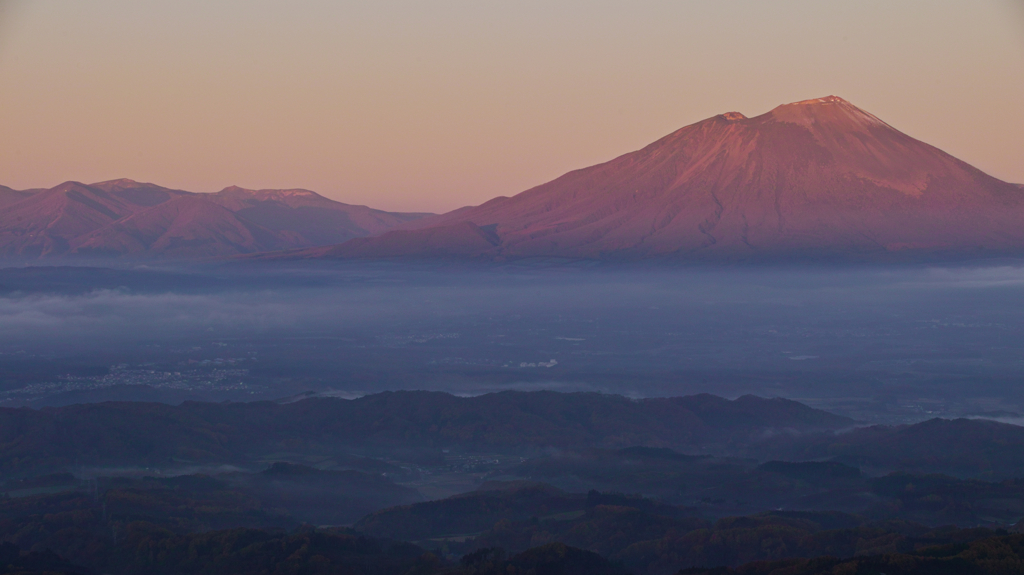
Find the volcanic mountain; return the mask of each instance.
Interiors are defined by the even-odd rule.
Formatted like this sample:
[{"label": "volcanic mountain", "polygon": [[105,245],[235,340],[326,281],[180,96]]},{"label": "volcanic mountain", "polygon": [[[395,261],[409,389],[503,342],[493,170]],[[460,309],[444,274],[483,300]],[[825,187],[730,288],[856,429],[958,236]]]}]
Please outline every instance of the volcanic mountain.
[{"label": "volcanic mountain", "polygon": [[1024,188],[994,178],[928,144],[916,140],[837,96],[785,104],[753,119],[732,111],[680,129],[640,150],[599,165],[581,169],[512,197],[499,197],[477,206],[422,220],[374,238],[356,240],[337,246],[299,251],[289,257],[365,258],[430,255],[468,256],[491,259],[541,257],[631,259],[666,257],[690,260],[744,260],[792,258],[862,259],[1011,254],[1024,252]]},{"label": "volcanic mountain", "polygon": [[199,194],[123,179],[87,185],[76,182],[67,182],[51,189],[19,191],[0,186],[0,255],[23,258],[62,256],[158,256],[184,259],[225,256],[326,245],[383,232],[426,215],[387,212],[333,201],[308,190],[247,190],[233,186],[214,194]]}]

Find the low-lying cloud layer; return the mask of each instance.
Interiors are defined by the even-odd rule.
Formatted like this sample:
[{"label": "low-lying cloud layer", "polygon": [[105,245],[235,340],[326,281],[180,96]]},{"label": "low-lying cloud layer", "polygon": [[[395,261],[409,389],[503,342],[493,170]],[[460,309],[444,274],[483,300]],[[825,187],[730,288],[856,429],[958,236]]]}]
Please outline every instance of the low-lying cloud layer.
[{"label": "low-lying cloud layer", "polygon": [[[447,320],[485,322],[496,315],[628,322],[634,310],[657,310],[662,318],[674,318],[680,327],[690,327],[710,317],[735,322],[737,328],[767,322],[821,321],[815,312],[840,309],[853,323],[868,323],[916,314],[922,319],[993,314],[1001,304],[1024,301],[1024,268],[1005,265],[1000,267],[895,269],[830,269],[690,270],[664,271],[482,274],[478,272],[395,272],[384,281],[300,287],[248,288],[245,277],[198,293],[184,293],[180,290],[140,291],[128,287],[97,289],[76,295],[19,291],[0,297],[0,341],[7,345],[30,342],[72,347],[101,345],[107,337],[113,341],[250,336],[286,337],[312,333],[341,335],[389,330]],[[643,332],[644,324],[632,328]]]}]

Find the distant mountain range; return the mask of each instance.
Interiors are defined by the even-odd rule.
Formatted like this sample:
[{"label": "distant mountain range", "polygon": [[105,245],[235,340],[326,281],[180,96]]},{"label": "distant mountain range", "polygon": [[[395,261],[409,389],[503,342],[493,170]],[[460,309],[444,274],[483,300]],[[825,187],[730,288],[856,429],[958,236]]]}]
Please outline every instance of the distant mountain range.
[{"label": "distant mountain range", "polygon": [[1017,255],[1024,253],[1024,187],[998,180],[928,144],[916,140],[837,96],[786,104],[751,119],[732,111],[683,128],[644,148],[599,165],[575,171],[525,192],[439,215],[386,212],[338,203],[306,190],[247,190],[231,187],[215,194],[197,194],[124,180],[87,185],[69,182],[48,190],[14,190],[0,186],[0,255],[27,257],[63,255],[196,257],[221,257],[255,253],[261,259],[461,258],[495,260],[542,257],[624,260],[654,258],[731,261],[786,259],[862,260]]},{"label": "distant mountain range", "polygon": [[15,258],[70,256],[108,257],[112,256],[161,257],[184,259],[216,257],[335,244],[359,237],[378,234],[429,214],[388,212],[336,202],[307,190],[252,190],[230,187],[214,194],[200,194],[122,179],[86,185],[76,182],[67,182],[50,189],[20,191],[0,186],[0,255]]},{"label": "distant mountain range", "polygon": [[656,257],[689,260],[824,259],[865,259],[946,256],[966,257],[1024,253],[1024,192],[1020,185],[1002,182],[936,148],[912,138],[837,96],[786,104],[751,119],[732,111],[680,129],[640,150],[598,165],[576,171],[512,197],[498,197],[483,204],[416,221],[374,238],[357,239],[337,246],[311,249],[286,255],[309,258],[467,257],[487,259],[550,257],[629,260]]}]

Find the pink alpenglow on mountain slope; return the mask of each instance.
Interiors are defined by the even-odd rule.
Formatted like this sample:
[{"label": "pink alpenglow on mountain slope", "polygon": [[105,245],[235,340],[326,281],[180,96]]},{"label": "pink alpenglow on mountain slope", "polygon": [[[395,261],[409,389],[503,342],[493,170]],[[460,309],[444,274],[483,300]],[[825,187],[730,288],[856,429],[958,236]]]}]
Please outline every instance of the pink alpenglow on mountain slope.
[{"label": "pink alpenglow on mountain slope", "polygon": [[380,233],[429,214],[394,213],[340,203],[306,190],[249,190],[231,187],[214,194],[199,194],[123,179],[87,185],[69,181],[51,189],[19,191],[0,186],[0,256],[21,258],[90,256],[95,257],[157,257],[187,259],[217,257],[336,244],[351,239]]},{"label": "pink alpenglow on mountain slope", "polygon": [[495,241],[460,243],[449,256],[488,258],[557,257],[625,259],[664,257],[692,260],[737,260],[786,258],[861,259],[961,254],[972,255],[1024,253],[1024,189],[993,178],[928,144],[916,140],[839,97],[831,96],[784,105],[751,119],[734,112],[716,116],[681,129],[640,150],[599,165],[575,171],[512,197],[499,197],[478,206],[415,222],[379,237],[352,241],[337,248],[302,251],[293,257],[386,257],[423,255],[420,247],[458,224],[472,224]]}]

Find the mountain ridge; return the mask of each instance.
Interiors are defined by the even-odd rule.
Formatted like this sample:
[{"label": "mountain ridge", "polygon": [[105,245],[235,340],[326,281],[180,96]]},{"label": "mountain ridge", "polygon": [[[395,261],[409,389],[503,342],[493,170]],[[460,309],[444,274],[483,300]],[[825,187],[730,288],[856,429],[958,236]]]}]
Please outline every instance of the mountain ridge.
[{"label": "mountain ridge", "polygon": [[49,189],[20,191],[0,186],[0,256],[24,259],[63,257],[105,257],[200,259],[336,244],[355,238],[383,232],[428,214],[387,212],[331,200],[309,190],[249,190],[233,186],[212,194],[200,194],[127,179],[115,179],[91,184],[69,181]]},{"label": "mountain ridge", "polygon": [[178,405],[124,402],[82,404],[37,410],[0,408],[0,474],[63,469],[71,464],[112,465],[130,462],[164,465],[173,458],[195,461],[239,461],[287,449],[333,450],[358,449],[438,450],[442,448],[522,450],[591,446],[628,447],[638,445],[707,448],[757,441],[774,430],[793,430],[799,433],[846,429],[855,421],[790,400],[747,396],[733,401],[707,394],[667,398],[632,399],[607,394],[505,391],[470,397],[427,391],[386,391],[354,399],[310,398],[294,402],[208,403],[186,401]]},{"label": "mountain ridge", "polygon": [[[244,257],[257,260],[328,259],[445,259],[493,261],[539,258],[624,261],[655,260],[703,262],[784,261],[924,261],[1024,255],[1024,185],[1003,182],[931,145],[915,139],[836,95],[784,104],[756,117],[729,111],[683,127],[646,146],[603,163],[573,171],[522,192],[442,214],[396,213],[340,203],[303,189],[248,189],[232,186],[211,194],[198,194],[125,179],[89,184],[66,182],[48,190],[15,190],[0,186],[0,256],[23,258],[91,256],[194,259]],[[201,197],[201,203],[178,198]]]},{"label": "mountain ridge", "polygon": [[481,204],[413,222],[378,237],[334,249],[299,252],[290,257],[328,257],[357,258],[420,257],[418,246],[429,241],[424,231],[467,222],[479,228],[492,228],[500,242],[467,254],[463,243],[447,256],[504,259],[543,257],[626,260],[665,258],[698,261],[792,258],[863,259],[959,254],[968,256],[1024,253],[1024,194],[1021,186],[1000,181],[930,145],[914,139],[836,95],[782,105],[750,119],[737,111],[718,115],[679,129],[639,150],[575,171],[511,197],[498,197]]}]

